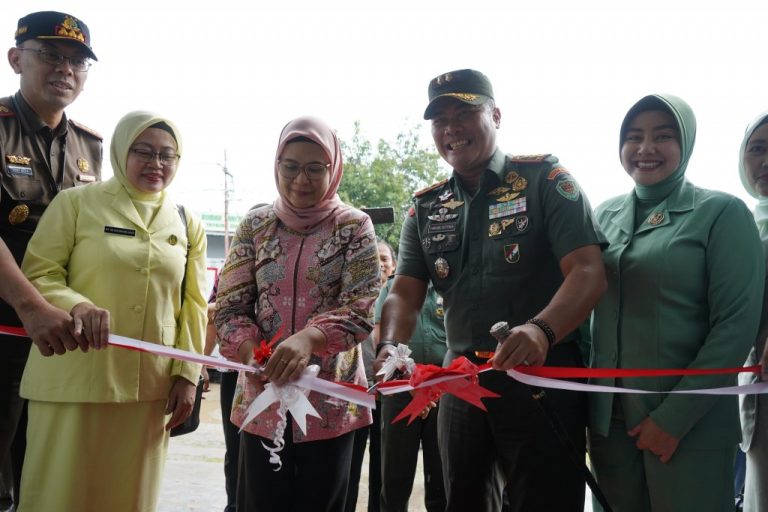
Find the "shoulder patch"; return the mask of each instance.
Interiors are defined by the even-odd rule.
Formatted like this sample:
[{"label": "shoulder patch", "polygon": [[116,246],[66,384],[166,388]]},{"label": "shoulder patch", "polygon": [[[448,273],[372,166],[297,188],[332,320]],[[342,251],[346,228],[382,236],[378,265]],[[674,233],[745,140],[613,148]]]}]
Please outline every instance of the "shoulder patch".
[{"label": "shoulder patch", "polygon": [[536,154],[534,155],[511,155],[510,158],[513,162],[518,163],[538,163],[542,162],[548,158],[552,154]]},{"label": "shoulder patch", "polygon": [[408,211],[408,216],[413,217],[415,214],[415,208],[412,206],[411,206]]},{"label": "shoulder patch", "polygon": [[559,166],[554,167],[549,173],[547,177],[548,180],[553,180],[558,176],[562,174],[568,174],[569,172],[568,170],[563,167],[558,165]]},{"label": "shoulder patch", "polygon": [[84,132],[89,134],[98,139],[98,140],[103,142],[103,138],[101,134],[90,128],[76,121],[69,119],[69,123],[73,126]]},{"label": "shoulder patch", "polygon": [[577,184],[574,180],[569,177],[557,181],[556,185],[556,189],[559,194],[566,199],[574,202],[578,200],[580,196],[580,190]]},{"label": "shoulder patch", "polygon": [[443,185],[448,182],[448,178],[447,178],[440,181],[422,189],[414,193],[414,197],[419,197]]}]

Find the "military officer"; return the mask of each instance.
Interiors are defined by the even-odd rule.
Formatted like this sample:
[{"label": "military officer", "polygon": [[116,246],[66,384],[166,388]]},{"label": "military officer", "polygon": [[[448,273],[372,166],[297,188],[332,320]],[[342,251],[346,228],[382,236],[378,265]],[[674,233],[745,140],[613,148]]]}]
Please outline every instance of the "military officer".
[{"label": "military officer", "polygon": [[[102,154],[102,138],[92,130],[68,118],[64,111],[79,95],[87,78],[91,61],[96,60],[88,28],[84,22],[69,14],[48,11],[32,13],[18,20],[14,46],[8,50],[8,60],[14,72],[20,76],[20,89],[15,95],[0,99],[0,235],[15,260],[6,252],[0,251],[2,280],[15,275],[31,236],[43,211],[60,189],[96,182],[100,177]],[[75,348],[79,345],[72,335],[69,314],[34,301],[34,311],[30,312],[28,302],[20,300],[25,293],[34,298],[34,292],[26,289],[8,301],[8,294],[1,294],[5,300],[0,302],[0,326],[21,326],[20,314],[33,340],[44,355]],[[26,426],[18,423],[24,403],[18,394],[18,386],[30,347],[29,339],[1,335],[0,340],[0,467],[4,466],[15,431],[24,432]],[[20,461],[14,461],[15,497],[18,491]]]},{"label": "military officer", "polygon": [[[461,355],[477,363],[495,351],[492,361],[494,369],[505,370],[521,364],[583,366],[578,345],[578,325],[585,319],[607,286],[600,251],[601,236],[595,229],[590,206],[570,173],[551,155],[507,156],[495,144],[501,118],[489,79],[478,71],[467,69],[442,74],[431,81],[428,88],[429,103],[423,117],[431,122],[433,139],[440,155],[454,169],[451,177],[417,193],[402,230],[397,274],[383,309],[378,364],[410,337],[430,280],[444,301],[448,351],[444,365]],[[495,511],[501,508],[502,489],[506,486],[512,511],[581,511],[584,503],[584,483],[528,389],[499,371],[481,373],[480,384],[502,397],[484,400],[488,413],[447,394],[441,398],[437,420],[448,511]],[[586,411],[583,395],[553,392],[548,397],[577,447],[584,452]],[[489,331],[493,323],[506,320],[512,328],[509,335],[499,347]]]}]

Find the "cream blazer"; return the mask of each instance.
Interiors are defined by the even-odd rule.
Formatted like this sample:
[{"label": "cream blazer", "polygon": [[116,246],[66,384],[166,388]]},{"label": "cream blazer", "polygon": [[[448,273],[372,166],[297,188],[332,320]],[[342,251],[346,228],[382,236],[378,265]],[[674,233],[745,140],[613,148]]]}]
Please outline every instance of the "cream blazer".
[{"label": "cream blazer", "polygon": [[[144,225],[127,192],[116,178],[108,181],[62,191],[55,198],[45,212],[29,244],[22,266],[24,273],[49,302],[67,312],[84,300],[111,311],[111,333],[200,353],[202,349],[206,317],[206,237],[201,221],[188,214],[189,252],[186,267],[186,288],[182,307],[181,285],[184,274],[187,245],[187,234],[175,205],[167,197],[149,226]],[[21,396],[31,400],[66,402],[131,402],[167,399],[173,375],[179,375],[192,382],[197,382],[200,366],[118,347],[111,346],[103,350],[84,353],[78,350],[60,356],[42,357],[36,349],[32,350],[21,382]]]}]

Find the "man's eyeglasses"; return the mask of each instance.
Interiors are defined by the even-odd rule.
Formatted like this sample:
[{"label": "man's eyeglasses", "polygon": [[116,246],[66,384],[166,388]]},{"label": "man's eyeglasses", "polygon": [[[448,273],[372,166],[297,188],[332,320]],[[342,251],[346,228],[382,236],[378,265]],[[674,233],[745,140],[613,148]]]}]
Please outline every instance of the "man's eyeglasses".
[{"label": "man's eyeglasses", "polygon": [[294,179],[298,177],[299,173],[303,171],[308,180],[318,180],[323,178],[331,164],[311,163],[300,165],[291,161],[284,161],[278,160],[278,170],[280,175],[288,179]]},{"label": "man's eyeglasses", "polygon": [[138,158],[138,159],[144,163],[148,163],[152,162],[157,158],[163,166],[170,167],[175,166],[181,155],[171,152],[157,152],[144,148],[130,148],[130,151],[134,153]]},{"label": "man's eyeglasses", "polygon": [[32,48],[16,48],[20,51],[31,51],[37,53],[40,60],[47,64],[57,66],[62,64],[65,60],[69,62],[69,64],[73,71],[80,72],[86,72],[92,64],[88,57],[82,56],[74,56],[68,57],[49,49],[45,48],[38,49]]}]

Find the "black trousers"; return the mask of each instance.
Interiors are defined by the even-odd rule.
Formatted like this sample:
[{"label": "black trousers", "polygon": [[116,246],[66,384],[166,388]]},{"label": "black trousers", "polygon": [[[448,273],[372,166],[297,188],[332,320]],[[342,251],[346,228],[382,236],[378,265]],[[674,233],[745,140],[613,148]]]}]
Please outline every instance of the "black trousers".
[{"label": "black trousers", "polygon": [[432,410],[426,419],[417,418],[409,425],[406,418],[394,424],[390,423],[407,405],[412,398],[408,392],[382,397],[382,422],[381,426],[382,466],[381,511],[386,512],[407,512],[418,460],[419,449],[422,448],[425,494],[424,499],[427,512],[444,512],[446,504],[440,454],[438,449],[437,428],[438,410]]},{"label": "black trousers", "polygon": [[355,430],[349,482],[345,508],[345,512],[355,512],[358,499],[362,465],[367,443],[370,436],[369,455],[368,488],[368,497],[367,512],[379,512],[379,495],[381,488],[381,430],[380,426],[381,410],[381,403],[377,401],[377,408],[372,410],[373,422],[369,427],[365,427]]},{"label": "black trousers", "polygon": [[[480,375],[480,385],[501,395],[501,398],[489,398],[482,400],[489,411],[484,411],[447,393],[441,398],[438,419],[438,435],[447,499],[446,512],[498,512],[502,506],[502,490],[506,487],[510,512],[583,512],[585,484],[581,474],[556,436],[547,418],[531,395],[531,388],[515,381],[502,372],[490,371]],[[545,391],[551,407],[557,412],[579,454],[580,460],[585,458],[586,397],[582,393],[549,390]],[[573,366],[578,366],[581,356],[573,360]]]},{"label": "black trousers", "polygon": [[272,446],[272,441],[246,432],[241,433],[237,495],[237,512],[343,512],[346,499],[354,435],[354,431],[332,439],[297,443],[292,442],[292,419],[285,431],[285,447],[279,452],[283,468],[275,472],[276,466],[269,463],[270,454],[262,445]]},{"label": "black trousers", "polygon": [[25,400],[19,396],[20,383],[32,343],[29,339],[12,336],[0,335],[0,468],[5,467],[9,459],[13,477],[14,501],[18,509],[18,502],[22,468],[26,443],[26,427]]},{"label": "black trousers", "polygon": [[222,423],[226,448],[224,461],[225,486],[227,497],[227,504],[224,512],[232,512],[236,511],[236,502],[238,459],[240,439],[237,426],[230,421],[230,417],[234,395],[238,377],[238,372],[221,372],[220,393],[220,401],[222,416]]}]

